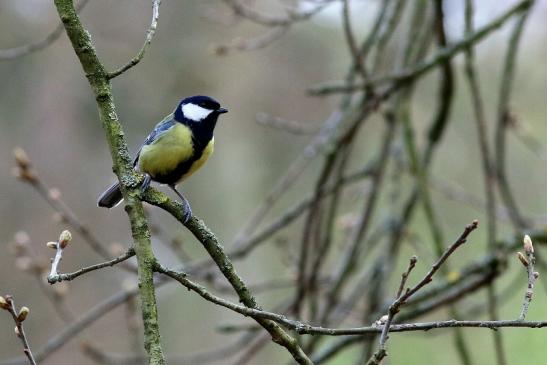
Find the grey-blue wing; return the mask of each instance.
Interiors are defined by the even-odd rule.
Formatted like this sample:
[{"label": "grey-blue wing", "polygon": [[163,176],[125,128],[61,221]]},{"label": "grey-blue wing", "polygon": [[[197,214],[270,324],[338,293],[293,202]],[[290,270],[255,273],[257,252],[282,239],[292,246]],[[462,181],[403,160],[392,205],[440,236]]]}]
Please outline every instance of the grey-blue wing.
[{"label": "grey-blue wing", "polygon": [[139,149],[135,158],[133,162],[133,167],[136,166],[141,152],[142,146],[151,144],[160,138],[163,134],[177,123],[174,119],[174,115],[170,114],[157,124],[149,135],[148,135],[143,144]]}]

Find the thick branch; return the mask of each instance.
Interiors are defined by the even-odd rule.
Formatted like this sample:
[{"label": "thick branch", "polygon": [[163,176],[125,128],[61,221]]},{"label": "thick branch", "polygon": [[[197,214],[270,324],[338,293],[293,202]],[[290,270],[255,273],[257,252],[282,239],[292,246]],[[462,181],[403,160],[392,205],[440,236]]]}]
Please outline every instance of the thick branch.
[{"label": "thick branch", "polygon": [[109,146],[113,162],[113,169],[117,175],[120,182],[130,223],[138,265],[138,273],[142,315],[144,326],[145,347],[150,358],[150,364],[161,365],[165,363],[160,341],[160,336],[153,279],[153,270],[152,266],[155,259],[151,248],[150,233],[139,194],[138,184],[141,178],[133,171],[131,160],[122,127],[117,116],[108,75],[94,48],[89,34],[82,25],[71,0],[54,0],[57,10],[95,96],[100,116]]},{"label": "thick branch", "polygon": [[[159,207],[167,211],[180,222],[184,224],[202,244],[223,274],[237,293],[241,302],[247,307],[258,310],[261,310],[252,294],[251,294],[246,285],[236,272],[230,260],[214,234],[202,221],[194,217],[185,223],[184,212],[182,205],[169,199],[166,195],[150,187],[143,196],[143,200],[151,204]],[[297,362],[301,364],[311,364],[311,362],[295,340],[273,321],[258,318],[257,322],[271,334],[273,341],[286,348],[292,355]]]}]

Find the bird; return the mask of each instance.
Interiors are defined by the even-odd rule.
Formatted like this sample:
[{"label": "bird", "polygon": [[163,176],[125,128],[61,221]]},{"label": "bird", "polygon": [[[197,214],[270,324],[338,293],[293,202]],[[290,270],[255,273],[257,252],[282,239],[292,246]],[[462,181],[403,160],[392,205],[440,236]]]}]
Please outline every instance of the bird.
[{"label": "bird", "polygon": [[[190,176],[203,166],[214,150],[214,138],[213,133],[220,115],[229,112],[218,101],[209,96],[195,95],[181,100],[174,111],[158,123],[147,137],[137,153],[133,163],[133,168],[145,176],[141,186],[141,191],[144,192],[149,186],[151,181],[166,185],[173,190],[182,202],[184,211],[183,216],[185,224],[193,214],[190,205],[182,193],[175,186]],[[118,205],[123,199],[119,182],[110,186],[99,196],[97,204],[99,207],[112,208]]]}]

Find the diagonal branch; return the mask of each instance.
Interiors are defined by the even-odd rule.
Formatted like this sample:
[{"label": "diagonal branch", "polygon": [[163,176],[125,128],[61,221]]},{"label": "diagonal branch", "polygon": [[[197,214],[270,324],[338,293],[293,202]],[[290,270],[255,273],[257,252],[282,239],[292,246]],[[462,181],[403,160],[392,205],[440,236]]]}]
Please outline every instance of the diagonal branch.
[{"label": "diagonal branch", "polygon": [[[387,318],[384,323],[382,332],[380,338],[380,343],[378,349],[369,360],[366,364],[379,364],[387,354],[385,347],[388,338],[388,334],[395,315],[399,312],[401,307],[417,292],[432,281],[433,277],[447,259],[462,245],[466,242],[470,233],[478,227],[478,221],[476,220],[466,226],[463,232],[457,240],[453,244],[448,247],[422,279],[412,288],[408,288],[401,294],[397,298],[389,307]],[[404,287],[408,275],[415,265],[415,256],[410,262],[407,272],[402,277],[401,282],[401,286]],[[401,287],[398,292],[398,293],[402,293]]]},{"label": "diagonal branch", "polygon": [[[185,223],[182,205],[169,199],[166,195],[154,189],[149,188],[142,197],[144,201],[161,208],[169,213],[180,222],[184,224],[201,243],[215,262],[222,273],[232,286],[238,295],[240,300],[246,307],[259,310],[260,308],[251,292],[241,278],[236,272],[234,267],[215,235],[202,221],[194,217]],[[274,322],[268,319],[258,319],[257,322],[271,334],[273,341],[286,348],[299,364],[312,364],[307,356],[300,347],[297,341],[293,338]]]},{"label": "diagonal branch", "polygon": [[[64,28],[62,22],[57,25],[57,27],[43,39],[39,41],[21,46],[16,47],[7,49],[0,49],[0,61],[6,60],[10,60],[24,56],[34,52],[39,51],[47,47],[53,43],[63,34]],[[75,7],[78,13],[86,6],[89,0],[83,0]]]}]

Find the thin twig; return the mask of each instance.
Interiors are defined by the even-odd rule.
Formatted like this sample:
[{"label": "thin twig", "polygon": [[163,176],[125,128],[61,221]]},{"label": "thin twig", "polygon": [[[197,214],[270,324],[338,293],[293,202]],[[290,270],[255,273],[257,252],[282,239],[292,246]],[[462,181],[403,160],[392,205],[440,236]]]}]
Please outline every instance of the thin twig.
[{"label": "thin twig", "polygon": [[[494,191],[497,181],[488,143],[488,134],[486,120],[479,83],[474,64],[474,52],[472,46],[465,51],[465,68],[466,74],[470,88],[474,111],[478,137],[478,141],[481,154],[485,193],[486,199],[487,229],[487,250],[491,252],[495,250],[496,234],[496,203]],[[473,20],[473,0],[466,0],[465,5],[465,35],[467,36],[473,33],[474,29]],[[487,297],[489,309],[489,315],[491,320],[497,320],[497,306],[494,282],[488,287]],[[493,335],[496,348],[497,363],[502,365],[507,363],[500,332],[494,332]]]},{"label": "thin twig", "polygon": [[218,56],[226,56],[231,50],[240,51],[252,51],[264,48],[273,43],[284,35],[290,28],[290,24],[285,26],[277,26],[270,29],[266,32],[256,37],[247,39],[237,38],[227,44],[213,45],[213,53]]},{"label": "thin twig", "polygon": [[495,135],[495,165],[497,174],[499,191],[502,199],[509,209],[509,213],[514,225],[515,230],[519,230],[527,226],[521,215],[506,176],[506,144],[507,128],[510,124],[512,118],[511,114],[510,101],[516,62],[518,48],[523,30],[534,1],[529,1],[514,27],[509,40],[509,44],[507,49],[501,74],[500,92],[497,110],[497,123]]},{"label": "thin twig", "polygon": [[132,257],[136,254],[133,248],[129,248],[126,252],[119,256],[109,261],[97,264],[82,268],[74,272],[70,273],[60,273],[50,274],[47,279],[50,284],[54,284],[58,282],[65,281],[69,281],[73,280],[78,277],[89,272],[101,269],[107,267],[111,267]]},{"label": "thin twig", "polygon": [[122,74],[139,63],[141,61],[150,45],[153,38],[156,32],[159,16],[159,8],[162,0],[152,0],[152,18],[151,23],[147,31],[145,40],[143,45],[137,55],[131,59],[128,63],[116,70],[107,74],[107,79],[111,80],[112,79]]},{"label": "thin twig", "polygon": [[320,4],[307,11],[298,12],[293,10],[291,11],[287,11],[287,16],[275,16],[265,13],[260,12],[244,4],[239,0],[224,0],[225,3],[238,15],[259,24],[271,27],[291,25],[296,22],[306,20],[313,16],[319,12],[333,0],[324,0],[320,2]]},{"label": "thin twig", "polygon": [[28,360],[31,365],[35,365],[37,364],[33,354],[30,348],[29,343],[24,330],[23,323],[28,316],[29,310],[27,307],[21,307],[19,311],[17,311],[13,299],[9,294],[4,297],[0,297],[0,308],[6,310],[11,314],[14,321],[16,325],[15,329],[15,333],[20,339],[23,345],[23,351]]},{"label": "thin twig", "polygon": [[259,124],[288,132],[289,133],[297,135],[305,135],[316,134],[319,130],[318,126],[313,125],[309,125],[275,116],[270,115],[265,113],[258,113],[256,116],[256,122]]},{"label": "thin twig", "polygon": [[[387,354],[385,347],[392,321],[395,316],[400,310],[401,306],[405,304],[408,300],[413,295],[426,285],[431,282],[434,275],[441,267],[451,254],[455,252],[458,248],[466,242],[470,233],[476,229],[478,225],[478,221],[475,220],[465,228],[463,232],[457,240],[450,246],[446,250],[432,266],[432,267],[428,272],[414,287],[406,289],[403,294],[398,297],[389,307],[388,316],[384,324],[379,343],[379,348],[369,361],[368,364],[379,364],[381,361]],[[415,264],[411,259],[407,273],[411,271]],[[405,275],[402,276],[402,286],[406,280]]]},{"label": "thin twig", "polygon": [[348,85],[344,82],[329,82],[309,88],[308,90],[311,95],[325,95],[333,93],[343,93],[363,90],[367,84],[376,85],[388,82],[394,82],[409,81],[417,78],[433,69],[441,63],[484,39],[488,35],[506,23],[506,21],[515,15],[521,13],[530,7],[532,0],[523,0],[512,7],[488,24],[480,28],[476,32],[460,41],[440,50],[435,54],[415,67],[409,69],[405,69],[398,73],[390,74],[386,76],[372,77],[365,83],[352,84]]},{"label": "thin twig", "polygon": [[[0,49],[0,61],[8,60],[12,60],[32,53],[46,48],[56,41],[64,32],[64,27],[61,21],[54,30],[50,33],[43,39],[37,42],[25,45],[7,49]],[[83,0],[75,7],[78,13],[86,6],[89,0]]]},{"label": "thin twig", "polygon": [[527,289],[525,293],[521,312],[518,319],[524,321],[528,311],[533,296],[535,283],[539,276],[539,273],[535,271],[534,267],[535,263],[535,260],[533,244],[530,236],[526,235],[524,238],[524,250],[526,257],[524,257],[519,251],[519,260],[522,262],[526,269],[528,281],[527,284]]},{"label": "thin twig", "polygon": [[[17,166],[16,177],[33,187],[36,192],[46,201],[55,212],[61,216],[62,220],[79,233],[84,240],[91,248],[95,252],[104,259],[109,260],[111,255],[107,248],[97,237],[91,229],[87,226],[82,221],[63,200],[59,191],[55,189],[50,189],[41,178],[33,167],[30,159],[24,150],[20,148],[14,148],[14,153],[15,161]],[[135,272],[136,268],[130,265],[119,265],[127,271]]]},{"label": "thin twig", "polygon": [[[161,208],[168,212],[187,227],[201,243],[215,262],[222,273],[232,286],[238,295],[241,302],[247,307],[251,309],[256,309],[260,308],[255,299],[242,279],[236,272],[230,260],[214,234],[202,221],[194,217],[187,221],[182,214],[183,210],[180,204],[171,200],[164,194],[154,189],[149,188],[142,197],[144,201]],[[291,336],[275,323],[269,320],[260,319],[256,321],[273,336],[274,341],[288,350],[296,361],[300,364],[312,364],[308,357],[302,350],[297,342]]]}]

